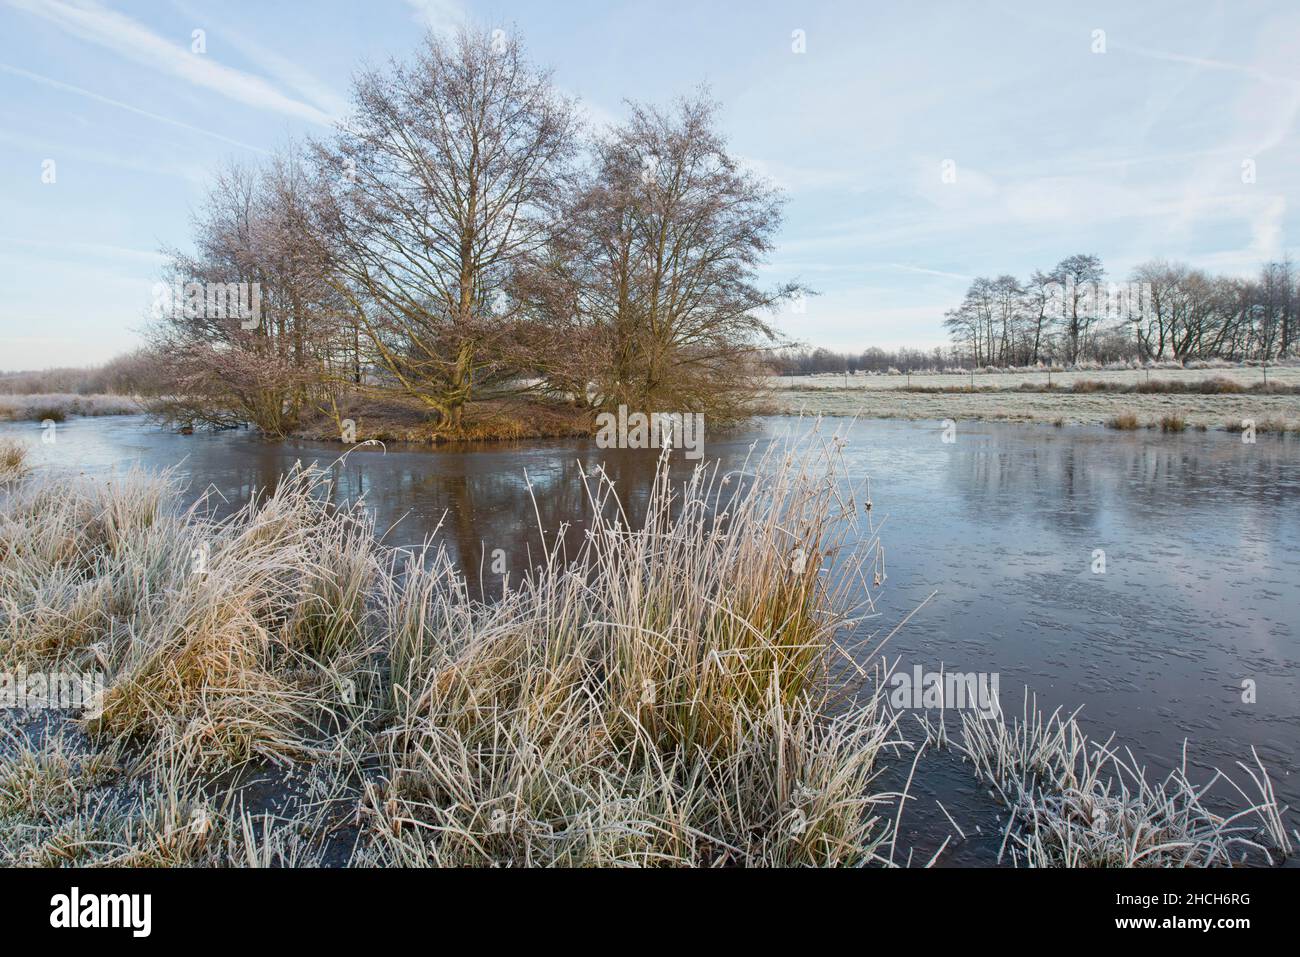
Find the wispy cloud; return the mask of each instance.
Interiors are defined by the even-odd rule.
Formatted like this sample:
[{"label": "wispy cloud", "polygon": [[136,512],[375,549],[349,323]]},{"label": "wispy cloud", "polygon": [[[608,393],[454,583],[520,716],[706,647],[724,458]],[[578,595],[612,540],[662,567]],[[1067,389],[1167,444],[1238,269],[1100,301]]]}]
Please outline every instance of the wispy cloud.
[{"label": "wispy cloud", "polygon": [[173,126],[206,136],[246,149],[265,154],[269,152],[263,148],[234,139],[223,134],[143,109],[121,101],[98,94],[80,87],[0,62],[0,71],[36,82],[58,90],[80,96]]},{"label": "wispy cloud", "polygon": [[1283,76],[1248,65],[1204,57],[1140,47],[1129,47],[1122,44],[1112,44],[1113,49],[1129,52],[1144,57],[1195,66],[1199,68],[1234,72],[1265,82],[1293,86],[1300,86],[1300,77]]},{"label": "wispy cloud", "polygon": [[152,264],[161,264],[167,258],[162,253],[136,249],[109,244],[68,241],[46,241],[20,237],[0,236],[0,244],[8,244],[55,252],[62,252],[74,255],[83,254],[112,258],[124,258]]},{"label": "wispy cloud", "polygon": [[188,3],[176,2],[175,8],[218,34],[222,41],[237,50],[269,75],[332,117],[339,118],[346,116],[350,108],[348,101],[337,89],[291,59],[254,40],[243,31],[232,28],[226,20],[214,21],[212,15],[194,10]]},{"label": "wispy cloud", "polygon": [[436,32],[445,33],[453,30],[466,21],[465,10],[457,0],[403,0],[411,10],[413,19]]},{"label": "wispy cloud", "polygon": [[331,117],[319,108],[286,95],[262,78],[218,63],[208,54],[197,54],[164,38],[137,21],[88,0],[65,2],[58,0],[7,0],[10,6],[44,18],[69,34],[111,50],[139,64],[179,78],[248,106],[277,112],[322,125],[330,125]]},{"label": "wispy cloud", "polygon": [[970,282],[974,277],[966,274],[897,263],[885,263],[880,266],[888,269],[904,271],[951,280]]},{"label": "wispy cloud", "polygon": [[207,169],[199,163],[176,163],[158,162],[140,157],[147,154],[126,155],[119,153],[33,137],[10,131],[0,130],[0,142],[7,143],[44,158],[64,159],[69,157],[90,163],[155,175],[175,177],[197,185],[208,183],[209,175]]},{"label": "wispy cloud", "polygon": [[801,193],[822,190],[832,190],[851,193],[864,191],[867,181],[860,171],[835,167],[799,166],[772,161],[745,155],[739,159],[746,168],[789,193]]}]

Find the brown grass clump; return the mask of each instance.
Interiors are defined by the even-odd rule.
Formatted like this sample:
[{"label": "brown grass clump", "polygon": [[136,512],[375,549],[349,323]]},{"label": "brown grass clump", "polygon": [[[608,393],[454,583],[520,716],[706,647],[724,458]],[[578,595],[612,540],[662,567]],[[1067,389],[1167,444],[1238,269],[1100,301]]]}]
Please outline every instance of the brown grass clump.
[{"label": "brown grass clump", "polygon": [[1107,420],[1106,424],[1107,428],[1125,431],[1137,430],[1140,426],[1138,418],[1135,413],[1121,413]]},{"label": "brown grass clump", "polygon": [[99,714],[86,722],[93,734],[123,741],[149,741],[154,760],[180,760],[194,767],[230,767],[255,758],[285,759],[302,751],[302,725],[316,713],[310,695],[329,679],[319,674],[362,639],[359,605],[373,568],[371,528],[363,512],[328,510],[315,491],[320,478],[292,475],[269,496],[223,522],[211,522],[196,508],[184,512],[176,506],[177,491],[168,479],[133,473],[107,482],[88,479],[20,490],[6,506],[0,530],[0,590],[11,598],[0,607],[5,663],[107,672],[111,676]]},{"label": "brown grass clump", "polygon": [[1171,433],[1180,433],[1186,430],[1187,424],[1186,419],[1178,414],[1174,413],[1163,416],[1160,421],[1160,428],[1162,432]]},{"label": "brown grass clump", "polygon": [[[1255,429],[1257,433],[1264,433],[1283,434],[1289,431],[1300,431],[1300,426],[1279,418],[1266,417],[1256,421]],[[1239,422],[1237,427],[1240,428]]]},{"label": "brown grass clump", "polygon": [[[588,487],[594,522],[577,559],[554,554],[480,617],[463,608],[447,571],[414,560],[388,599],[398,726],[385,756],[390,771],[369,802],[383,839],[377,849],[386,861],[470,864],[846,864],[871,862],[888,830],[872,812],[884,800],[871,794],[875,760],[891,729],[872,698],[839,718],[826,719],[832,636],[843,624],[838,585],[827,584],[826,564],[851,541],[857,505],[814,480],[815,473],[792,458],[760,463],[753,476],[697,472],[679,493],[660,475],[643,525],[629,526],[602,475]],[[875,536],[867,537],[858,558],[874,555]]]},{"label": "brown grass clump", "polygon": [[1082,379],[1074,381],[1070,387],[1073,392],[1085,394],[1097,392],[1104,392],[1113,390],[1114,385],[1098,380],[1089,380]]},{"label": "brown grass clump", "polygon": [[1186,393],[1211,394],[1237,394],[1252,392],[1275,391],[1264,387],[1263,383],[1244,385],[1226,377],[1219,376],[1193,381],[1165,380],[1156,379],[1140,382],[1131,387],[1131,391],[1151,394]]},{"label": "brown grass clump", "polygon": [[2,438],[0,442],[0,483],[12,481],[23,475],[26,471],[27,446],[18,440],[10,438]]},{"label": "brown grass clump", "polygon": [[[836,450],[786,449],[729,476],[701,469],[680,489],[661,471],[644,522],[631,523],[603,476],[590,480],[591,534],[579,555],[553,554],[491,603],[474,600],[446,551],[397,552],[378,546],[364,511],[328,507],[323,475],[299,472],[224,522],[179,507],[170,480],[142,475],[23,488],[0,508],[0,665],[102,671],[108,685],[98,708],[64,724],[67,736],[15,735],[0,751],[0,796],[9,780],[15,797],[0,806],[0,833],[26,834],[21,842],[0,838],[0,861],[12,863],[209,864],[292,863],[549,864],[864,864],[892,833],[873,784],[878,756],[895,727],[871,694],[847,710],[834,708],[830,661],[852,608],[848,576],[879,549],[859,495],[834,479]],[[273,814],[244,808],[240,779],[292,764],[314,798],[280,795]],[[81,769],[97,762],[112,772],[90,777]]]},{"label": "brown grass clump", "polygon": [[[1272,434],[1281,436],[1289,432],[1300,432],[1300,423],[1296,423],[1277,417],[1264,417],[1250,420],[1254,423],[1254,430],[1256,434]],[[1246,419],[1229,419],[1222,426],[1222,430],[1242,434],[1246,428]]]}]

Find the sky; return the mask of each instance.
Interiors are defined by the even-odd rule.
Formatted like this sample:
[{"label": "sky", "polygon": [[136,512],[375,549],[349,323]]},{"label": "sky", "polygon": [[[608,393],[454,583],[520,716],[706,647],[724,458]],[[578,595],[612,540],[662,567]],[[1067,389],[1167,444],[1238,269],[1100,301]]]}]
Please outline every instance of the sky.
[{"label": "sky", "polygon": [[1297,253],[1300,189],[1300,2],[989,3],[801,2],[402,0],[280,2],[173,0],[0,0],[0,370],[96,364],[139,345],[165,248],[188,248],[191,220],[215,168],[229,157],[256,161],[290,140],[327,136],[348,110],[351,76],[358,67],[409,57],[426,30],[450,31],[463,21],[519,33],[534,60],[553,69],[558,87],[580,98],[593,124],[618,121],[627,98],[662,103],[706,83],[723,106],[722,123],[734,154],[785,189],[786,218],[762,280],[773,285],[796,278],[820,294],[778,316],[778,326],[793,340],[838,349],[933,347],[945,342],[942,319],[975,275],[1026,275],[1079,251],[1099,254],[1115,281],[1149,258],[1178,259],[1215,272],[1248,276],[1267,260]]}]

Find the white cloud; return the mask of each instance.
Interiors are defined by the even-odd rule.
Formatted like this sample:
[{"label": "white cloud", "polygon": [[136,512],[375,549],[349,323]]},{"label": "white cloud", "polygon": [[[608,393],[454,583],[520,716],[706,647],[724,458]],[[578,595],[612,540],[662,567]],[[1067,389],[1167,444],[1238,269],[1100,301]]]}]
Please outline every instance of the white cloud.
[{"label": "white cloud", "polygon": [[[295,62],[222,23],[216,29],[223,41],[228,43],[286,86],[335,119],[345,117],[351,108],[348,100],[331,86]],[[182,7],[188,14],[190,8]]]},{"label": "white cloud", "polygon": [[50,141],[11,132],[0,130],[0,142],[8,143],[41,156],[61,160],[70,157],[88,163],[104,165],[155,175],[176,177],[196,185],[205,184],[209,179],[209,171],[200,163],[175,163],[159,162],[141,158],[141,154],[125,155],[120,153]]},{"label": "white cloud", "polygon": [[134,106],[55,79],[5,64],[0,62],[0,71],[25,78],[62,91],[71,93],[179,128],[204,135],[239,147],[261,153],[269,153],[265,149],[232,138],[220,133],[206,129]]},{"label": "white cloud", "polygon": [[0,236],[0,243],[18,245],[57,253],[86,254],[110,258],[124,258],[160,266],[166,259],[163,253],[153,251],[141,250],[109,244],[72,241],[47,241],[16,237]]},{"label": "white cloud", "polygon": [[463,23],[466,18],[464,10],[458,0],[403,0],[411,8],[413,19],[436,32],[443,33],[451,32]]},{"label": "white cloud", "polygon": [[1300,83],[1300,78],[1279,75],[1259,69],[1253,66],[1240,64],[1203,57],[1139,47],[1128,47],[1118,44],[1112,44],[1113,49],[1124,50],[1144,57],[1189,65],[1204,69],[1218,70],[1238,73],[1260,81],[1294,86]]},{"label": "white cloud", "polygon": [[745,156],[739,158],[742,166],[788,193],[794,194],[825,190],[855,193],[863,191],[868,186],[868,179],[858,170],[833,167],[802,166]]},{"label": "white cloud", "polygon": [[331,117],[317,107],[285,95],[262,78],[218,63],[208,54],[197,54],[160,36],[135,20],[102,7],[93,0],[6,0],[10,5],[46,19],[71,35],[107,48],[139,64],[174,76],[248,106],[280,113],[322,125],[330,125]]}]

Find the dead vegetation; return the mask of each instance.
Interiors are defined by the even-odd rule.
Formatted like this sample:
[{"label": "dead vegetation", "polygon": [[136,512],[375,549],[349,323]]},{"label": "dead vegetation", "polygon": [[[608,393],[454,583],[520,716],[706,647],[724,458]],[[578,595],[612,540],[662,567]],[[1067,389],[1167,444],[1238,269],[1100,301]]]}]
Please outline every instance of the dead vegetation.
[{"label": "dead vegetation", "polygon": [[[386,865],[654,866],[887,865],[894,861],[900,795],[881,788],[876,774],[904,745],[896,719],[845,643],[850,624],[869,609],[884,568],[866,489],[843,480],[836,440],[771,449],[733,473],[699,469],[680,487],[661,468],[642,521],[631,522],[602,473],[588,476],[589,530],[577,555],[552,550],[519,581],[503,578],[492,600],[477,600],[445,549],[394,550],[378,544],[365,508],[330,506],[322,474],[300,470],[226,520],[214,521],[201,505],[183,510],[169,477],[134,473],[108,480],[18,481],[0,500],[0,670],[100,672],[106,689],[86,712],[0,710],[0,863],[11,865],[249,866]],[[1087,743],[1072,721],[1034,717],[1022,725],[974,724],[966,730],[965,752],[1015,810],[1010,862],[1046,866],[1222,864],[1245,853],[1270,863],[1290,850],[1266,776],[1242,812],[1216,818],[1183,775],[1159,787],[1126,776],[1134,765]]]},{"label": "dead vegetation", "polygon": [[998,860],[1031,867],[1201,867],[1278,864],[1293,851],[1271,783],[1256,754],[1251,765],[1239,762],[1240,769],[1250,780],[1254,792],[1247,792],[1221,771],[1214,771],[1204,784],[1194,784],[1189,776],[1186,743],[1180,765],[1161,780],[1152,781],[1132,753],[1089,738],[1078,724],[1077,713],[1065,715],[1059,710],[1045,716],[1026,692],[1022,716],[1009,720],[1000,710],[992,720],[967,711],[961,714],[961,742],[953,742],[927,724],[929,744],[953,747],[969,761],[975,774],[994,788],[997,797],[1009,811]]},{"label": "dead vegetation", "polygon": [[[365,510],[331,508],[321,499],[321,475],[301,471],[227,521],[213,522],[200,509],[180,510],[169,479],[137,473],[106,482],[36,483],[11,493],[0,514],[0,626],[5,668],[103,670],[107,687],[96,712],[8,724],[0,764],[0,857],[9,864],[614,864],[665,865],[864,864],[875,860],[891,829],[873,782],[878,757],[893,728],[873,695],[832,718],[830,664],[860,567],[878,547],[860,505],[826,477],[836,454],[831,447],[810,457],[787,449],[733,476],[700,471],[681,489],[660,474],[644,523],[630,526],[602,475],[590,478],[593,526],[580,555],[554,554],[490,603],[475,601],[445,551],[397,552],[377,546]],[[853,581],[826,571],[840,552],[853,568]],[[271,799],[248,789],[254,779],[274,781]]]}]

